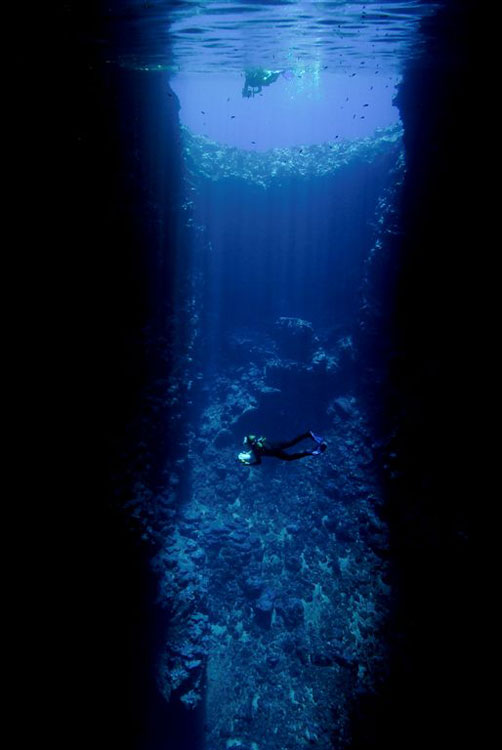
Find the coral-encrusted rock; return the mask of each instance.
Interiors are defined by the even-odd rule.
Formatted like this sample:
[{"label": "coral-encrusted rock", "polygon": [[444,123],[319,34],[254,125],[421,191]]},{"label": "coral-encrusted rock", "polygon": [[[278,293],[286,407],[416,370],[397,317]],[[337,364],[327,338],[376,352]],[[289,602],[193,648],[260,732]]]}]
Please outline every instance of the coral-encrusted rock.
[{"label": "coral-encrusted rock", "polygon": [[180,699],[182,703],[184,703],[187,707],[192,709],[195,708],[202,698],[201,693],[194,690],[189,690],[186,694],[182,695]]},{"label": "coral-encrusted rock", "polygon": [[287,628],[290,629],[297,627],[303,623],[304,615],[304,610],[302,602],[297,598],[293,597],[277,605],[277,611],[282,617]]},{"label": "coral-encrusted rock", "polygon": [[279,662],[280,658],[279,654],[275,653],[271,653],[267,656],[266,661],[267,665],[271,667],[275,667]]},{"label": "coral-encrusted rock", "polygon": [[316,666],[331,666],[333,663],[333,659],[331,655],[327,653],[322,651],[318,651],[313,654],[311,658],[312,664]]},{"label": "coral-encrusted rock", "polygon": [[301,530],[302,528],[301,524],[297,522],[289,523],[286,527],[287,532],[290,534],[294,534],[294,535],[298,534]]},{"label": "coral-encrusted rock", "polygon": [[207,546],[220,546],[225,538],[227,537],[230,531],[229,527],[225,524],[218,520],[214,520],[206,523],[202,526],[202,530],[205,542]]},{"label": "coral-encrusted rock", "polygon": [[317,343],[312,324],[299,318],[289,317],[280,317],[275,324],[275,337],[280,354],[285,357],[301,361],[306,361],[312,357],[315,345]]},{"label": "coral-encrusted rock", "polygon": [[301,559],[296,555],[290,555],[285,558],[284,564],[286,569],[294,573],[298,573],[301,569],[302,565]]},{"label": "coral-encrusted rock", "polygon": [[271,625],[274,606],[274,602],[276,597],[276,593],[273,589],[267,588],[261,595],[255,605],[255,614],[257,623],[263,627],[268,629]]},{"label": "coral-encrusted rock", "polygon": [[221,463],[219,463],[214,465],[214,470],[217,475],[219,479],[225,479],[228,473],[228,468],[225,464]]},{"label": "coral-encrusted rock", "polygon": [[264,582],[260,577],[256,576],[251,576],[246,578],[242,584],[242,587],[247,598],[251,599],[255,599],[259,597],[264,587]]},{"label": "coral-encrusted rock", "polygon": [[339,518],[335,515],[331,514],[322,518],[322,524],[328,531],[333,532],[336,530],[339,523]]},{"label": "coral-encrusted rock", "polygon": [[334,414],[346,420],[351,419],[355,420],[356,416],[355,398],[342,396],[333,400],[328,409],[328,414]]},{"label": "coral-encrusted rock", "polygon": [[224,428],[219,431],[215,437],[214,444],[218,447],[224,447],[231,444],[234,439],[232,434],[229,430]]}]

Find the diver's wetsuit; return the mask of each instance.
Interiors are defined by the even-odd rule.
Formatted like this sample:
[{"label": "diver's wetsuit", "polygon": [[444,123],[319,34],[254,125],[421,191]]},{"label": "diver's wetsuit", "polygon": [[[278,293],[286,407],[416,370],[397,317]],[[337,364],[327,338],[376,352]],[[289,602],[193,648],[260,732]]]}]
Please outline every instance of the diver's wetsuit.
[{"label": "diver's wetsuit", "polygon": [[243,96],[248,98],[261,92],[263,86],[268,86],[277,80],[282,71],[272,71],[259,68],[247,70],[244,87],[242,93]]},{"label": "diver's wetsuit", "polygon": [[271,442],[267,440],[261,440],[261,446],[254,443],[250,443],[250,448],[255,458],[254,464],[260,464],[262,456],[276,457],[282,460],[290,461],[300,459],[304,457],[313,455],[313,452],[307,450],[296,453],[286,453],[285,450],[308,438],[315,441],[310,432],[306,432],[289,441],[281,442]]}]

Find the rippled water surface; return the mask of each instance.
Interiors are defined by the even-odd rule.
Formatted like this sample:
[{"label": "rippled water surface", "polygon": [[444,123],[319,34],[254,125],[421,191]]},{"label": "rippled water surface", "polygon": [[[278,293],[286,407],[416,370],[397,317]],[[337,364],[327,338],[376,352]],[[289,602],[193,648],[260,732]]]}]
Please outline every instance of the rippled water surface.
[{"label": "rippled water surface", "polygon": [[387,72],[399,72],[402,62],[415,52],[417,47],[416,28],[421,18],[434,10],[436,3],[417,0],[388,0],[384,2],[323,2],[290,0],[201,2],[194,0],[180,0],[176,2],[156,2],[152,0],[138,0],[134,2],[118,2],[107,10],[111,37],[116,41],[110,45],[110,61],[133,67],[146,69],[165,68],[186,72],[240,71],[254,65],[276,68],[303,66],[342,72],[353,71],[364,67]]}]

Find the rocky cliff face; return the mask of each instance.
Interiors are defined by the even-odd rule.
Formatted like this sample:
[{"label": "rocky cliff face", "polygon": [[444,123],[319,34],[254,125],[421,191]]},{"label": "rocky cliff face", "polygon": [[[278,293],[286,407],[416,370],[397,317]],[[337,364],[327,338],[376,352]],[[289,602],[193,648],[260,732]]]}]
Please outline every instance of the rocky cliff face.
[{"label": "rocky cliff face", "polygon": [[[477,113],[472,94],[480,85],[477,12],[472,2],[445,2],[436,15],[423,23],[424,53],[408,65],[397,99],[404,127],[406,172],[397,202],[397,223],[389,217],[398,234],[391,233],[367,269],[368,308],[363,310],[358,343],[378,374],[368,392],[380,406],[372,411],[378,429],[395,425],[386,452],[395,471],[387,489],[386,517],[389,522],[392,567],[397,573],[395,634],[389,660],[389,679],[378,700],[366,705],[359,718],[358,747],[399,747],[402,736],[414,748],[427,743],[469,745],[476,732],[475,657],[477,594],[472,537],[476,513],[474,498],[480,495],[475,449],[468,436],[479,433],[478,419],[466,405],[479,382],[480,359],[464,355],[479,316],[479,278],[474,255],[483,235],[484,209],[476,192],[480,181],[480,163],[470,146],[476,127]],[[383,288],[392,305],[371,294]],[[466,719],[460,725],[455,717],[462,714]]]},{"label": "rocky cliff face", "polygon": [[83,13],[83,21],[68,8],[68,19],[79,28],[65,29],[65,75],[55,130],[66,129],[52,160],[59,179],[50,214],[58,207],[53,253],[67,273],[60,278],[53,298],[61,302],[52,336],[59,339],[53,368],[57,397],[46,402],[62,404],[62,425],[53,444],[58,456],[47,463],[57,467],[58,479],[50,507],[55,518],[47,544],[55,561],[51,579],[57,593],[61,622],[58,647],[64,649],[64,675],[59,696],[63,730],[72,736],[77,725],[92,743],[98,732],[103,743],[131,748],[164,741],[177,724],[169,721],[151,676],[160,632],[165,639],[163,613],[156,609],[156,581],[150,569],[153,545],[170,522],[176,486],[164,480],[166,451],[175,466],[186,454],[184,407],[188,393],[195,332],[192,285],[193,276],[188,259],[180,263],[180,248],[188,241],[189,229],[177,220],[182,211],[181,147],[178,141],[178,106],[165,74],[145,75],[107,64],[93,40],[100,22]]}]

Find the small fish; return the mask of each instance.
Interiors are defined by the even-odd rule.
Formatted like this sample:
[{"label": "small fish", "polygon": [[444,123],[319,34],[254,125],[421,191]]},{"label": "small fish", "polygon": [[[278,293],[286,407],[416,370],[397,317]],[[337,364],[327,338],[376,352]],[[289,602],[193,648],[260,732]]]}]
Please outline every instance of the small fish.
[{"label": "small fish", "polygon": [[226,101],[229,102],[230,101],[230,97],[228,97]]},{"label": "small fish", "polygon": [[369,106],[367,103],[362,106],[364,107],[368,107]]},{"label": "small fish", "polygon": [[231,115],[231,119],[234,119],[235,117],[235,115]]},{"label": "small fish", "polygon": [[255,141],[251,141],[252,144],[255,144]]},{"label": "small fish", "polygon": [[203,112],[201,109],[201,112],[204,116],[206,114],[204,110]]}]

